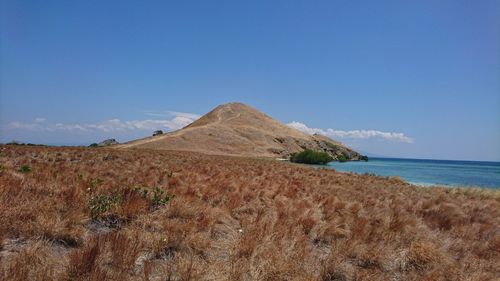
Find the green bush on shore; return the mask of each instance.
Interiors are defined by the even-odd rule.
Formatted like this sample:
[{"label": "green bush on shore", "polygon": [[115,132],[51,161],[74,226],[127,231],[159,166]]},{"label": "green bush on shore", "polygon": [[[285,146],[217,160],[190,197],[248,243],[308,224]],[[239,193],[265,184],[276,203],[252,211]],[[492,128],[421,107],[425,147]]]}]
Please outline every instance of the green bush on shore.
[{"label": "green bush on shore", "polygon": [[290,158],[290,161],[295,163],[314,164],[325,164],[334,160],[328,153],[324,152],[314,151],[309,149],[305,149],[304,151],[297,153],[293,153]]},{"label": "green bush on shore", "polygon": [[337,160],[340,162],[347,162],[348,160],[348,158],[343,154],[337,156]]}]

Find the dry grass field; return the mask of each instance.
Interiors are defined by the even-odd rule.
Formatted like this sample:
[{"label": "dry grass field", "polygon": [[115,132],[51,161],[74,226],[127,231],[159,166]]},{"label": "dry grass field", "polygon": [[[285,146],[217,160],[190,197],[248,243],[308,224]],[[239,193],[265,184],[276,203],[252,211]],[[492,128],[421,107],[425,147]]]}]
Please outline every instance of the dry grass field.
[{"label": "dry grass field", "polygon": [[364,175],[352,175],[269,160],[206,155],[188,152],[8,146],[0,146],[0,280],[339,280],[500,280],[500,192],[491,190],[433,188],[415,187],[400,180]]}]

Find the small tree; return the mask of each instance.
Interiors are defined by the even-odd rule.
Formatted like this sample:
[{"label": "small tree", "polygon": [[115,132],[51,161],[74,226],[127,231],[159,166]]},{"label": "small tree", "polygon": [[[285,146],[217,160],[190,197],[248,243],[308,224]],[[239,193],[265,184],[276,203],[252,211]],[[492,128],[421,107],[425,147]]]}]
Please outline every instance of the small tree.
[{"label": "small tree", "polygon": [[337,160],[340,162],[346,162],[348,160],[346,156],[343,154],[337,156]]},{"label": "small tree", "polygon": [[328,153],[324,152],[314,151],[309,149],[305,149],[304,151],[297,153],[292,154],[290,160],[291,162],[309,164],[325,164],[329,162],[333,161],[333,159]]},{"label": "small tree", "polygon": [[157,130],[153,132],[153,136],[162,135],[163,133],[163,131],[161,130]]}]

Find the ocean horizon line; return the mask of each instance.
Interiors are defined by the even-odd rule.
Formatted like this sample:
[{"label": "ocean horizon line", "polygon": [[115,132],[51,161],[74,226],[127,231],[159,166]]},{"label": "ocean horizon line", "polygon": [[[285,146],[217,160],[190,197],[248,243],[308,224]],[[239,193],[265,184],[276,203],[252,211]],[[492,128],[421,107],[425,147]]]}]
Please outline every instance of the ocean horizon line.
[{"label": "ocean horizon line", "polygon": [[472,162],[476,163],[480,162],[487,163],[491,163],[500,164],[500,160],[473,160],[453,159],[447,159],[427,158],[418,158],[398,157],[397,157],[375,156],[371,157],[369,155],[369,160],[372,159],[381,159],[402,160],[407,160],[428,161],[438,161],[459,162]]}]

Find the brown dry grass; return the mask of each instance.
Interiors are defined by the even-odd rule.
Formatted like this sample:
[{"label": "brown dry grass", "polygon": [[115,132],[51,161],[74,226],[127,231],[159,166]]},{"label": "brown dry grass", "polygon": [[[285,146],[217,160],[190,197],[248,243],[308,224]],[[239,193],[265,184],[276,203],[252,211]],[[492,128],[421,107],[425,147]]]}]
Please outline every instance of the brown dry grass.
[{"label": "brown dry grass", "polygon": [[[500,196],[498,191],[467,189],[422,188],[409,185],[400,180],[363,175],[353,175],[266,160],[204,155],[186,152],[27,147],[0,146],[0,280],[498,280],[500,257]],[[154,207],[151,201],[132,190],[135,186],[158,187],[176,197],[165,206]],[[117,194],[121,199],[106,212],[92,218],[88,204],[91,196]],[[24,165],[31,166],[31,172],[22,173],[17,170]]]}]

